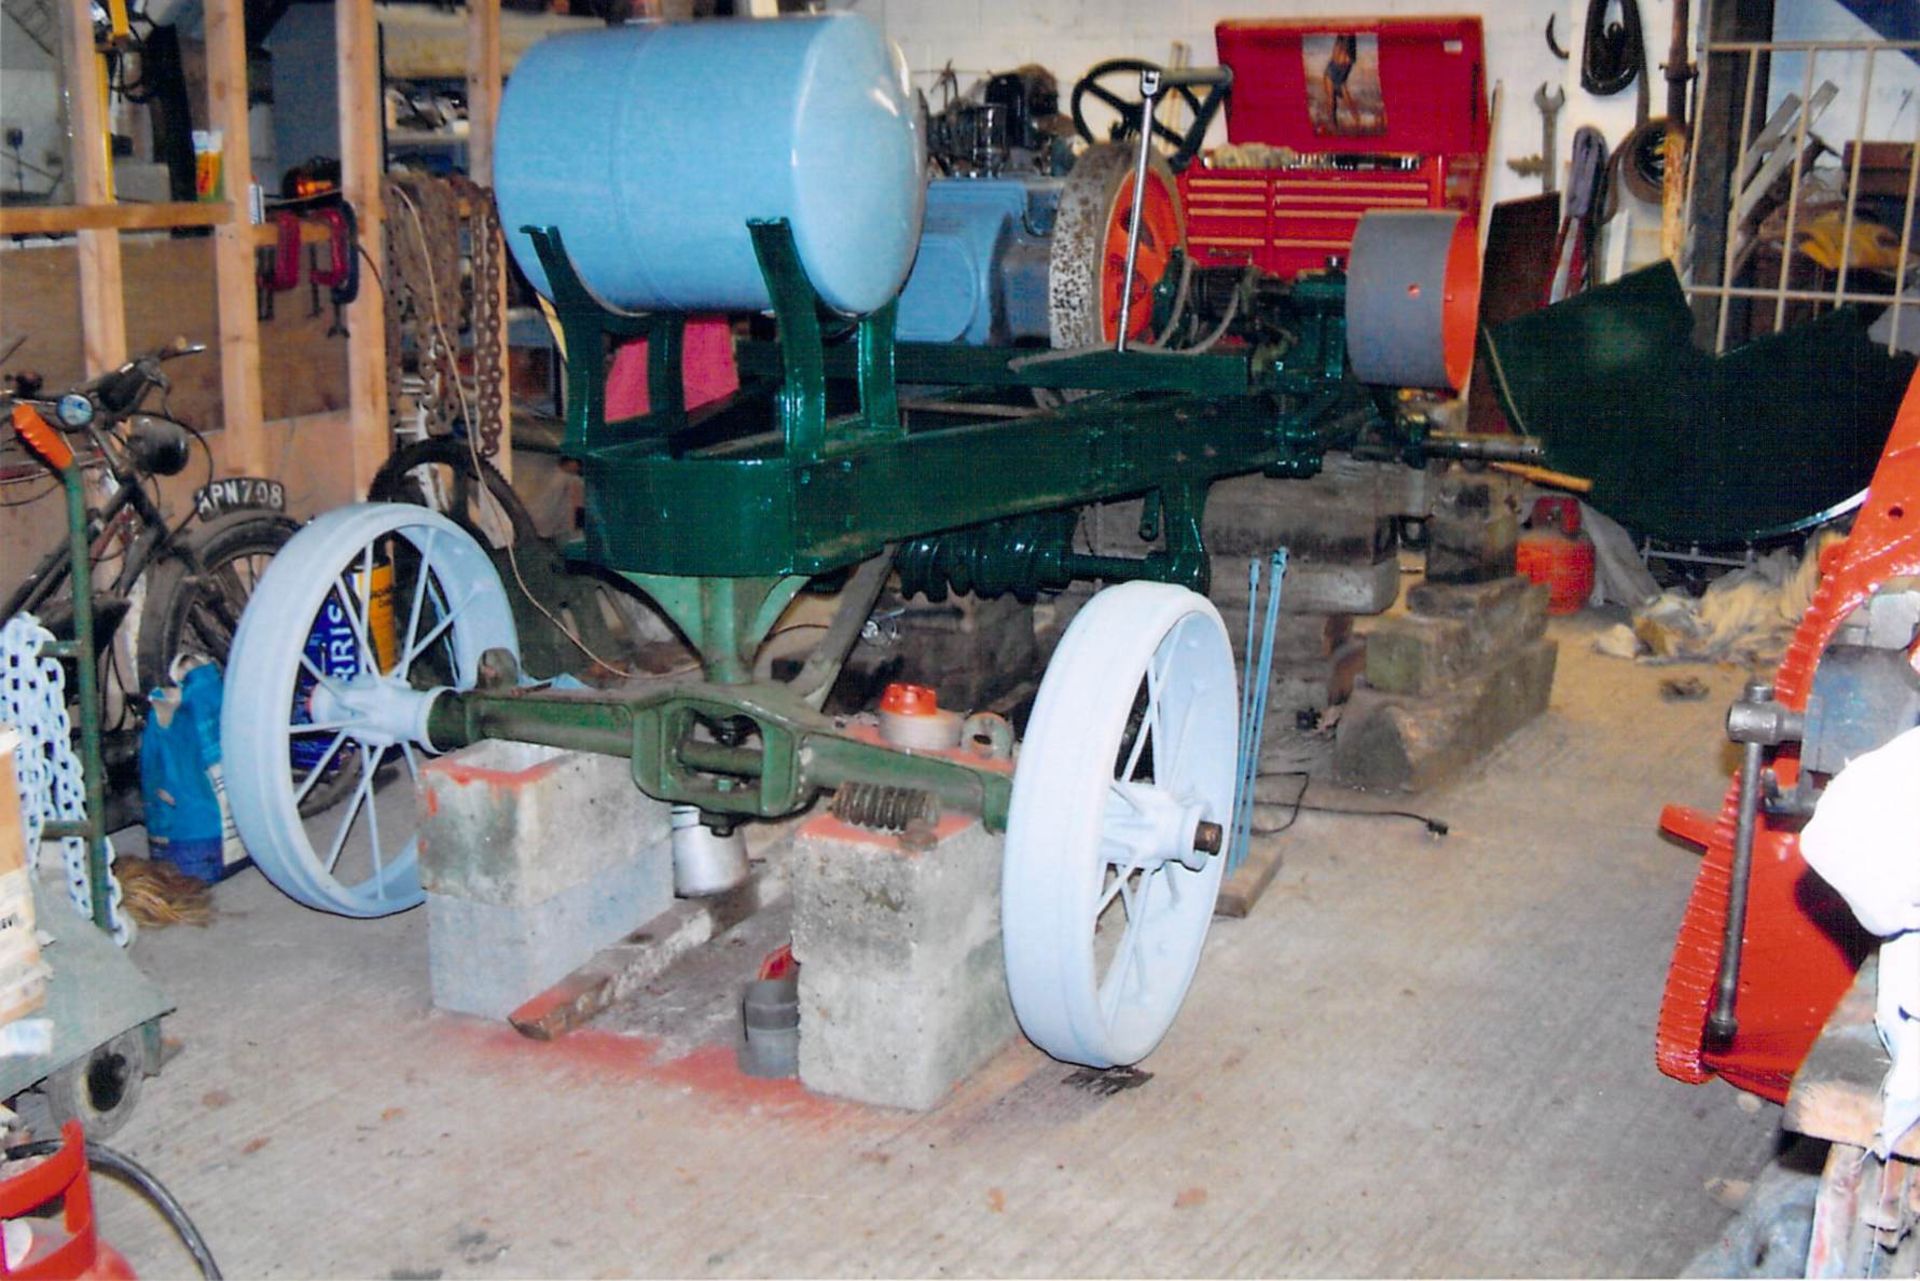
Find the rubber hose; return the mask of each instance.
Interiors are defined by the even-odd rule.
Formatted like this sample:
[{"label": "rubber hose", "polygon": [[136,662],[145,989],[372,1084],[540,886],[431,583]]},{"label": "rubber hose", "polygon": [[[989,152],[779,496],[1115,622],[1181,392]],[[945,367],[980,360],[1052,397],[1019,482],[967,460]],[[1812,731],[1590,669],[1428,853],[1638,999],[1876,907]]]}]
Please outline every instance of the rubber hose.
[{"label": "rubber hose", "polygon": [[[1589,0],[1582,52],[1581,84],[1587,91],[1600,96],[1611,96],[1627,88],[1645,69],[1645,48],[1637,0]],[[1621,21],[1609,25],[1605,20],[1610,5],[1616,2],[1621,6]]]},{"label": "rubber hose", "polygon": [[[91,1168],[117,1176],[149,1200],[174,1230],[200,1270],[201,1276],[211,1281],[221,1281],[222,1274],[205,1240],[182,1206],[156,1177],[128,1156],[92,1141],[87,1141],[85,1151]],[[8,1148],[4,1155],[10,1160],[51,1156],[62,1149],[59,1140],[40,1140]]]}]

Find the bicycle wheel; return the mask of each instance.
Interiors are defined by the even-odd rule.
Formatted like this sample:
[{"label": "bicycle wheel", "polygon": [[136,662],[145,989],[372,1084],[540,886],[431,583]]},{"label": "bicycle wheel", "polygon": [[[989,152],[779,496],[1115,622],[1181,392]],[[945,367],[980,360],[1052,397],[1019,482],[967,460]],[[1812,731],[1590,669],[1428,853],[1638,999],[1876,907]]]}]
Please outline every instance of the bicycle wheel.
[{"label": "bicycle wheel", "polygon": [[369,486],[367,501],[412,503],[445,513],[485,547],[501,549],[509,540],[517,550],[532,544],[537,537],[534,521],[508,480],[487,459],[476,459],[466,442],[447,435],[415,441],[394,452],[378,471]]},{"label": "bicycle wheel", "polygon": [[[175,552],[158,561],[149,573],[136,650],[136,672],[141,696],[169,681],[171,664],[182,655],[213,659],[225,669],[235,629],[266,565],[297,531],[297,523],[284,516],[263,512],[233,512],[198,527],[181,541],[192,557]],[[196,574],[192,562],[196,557],[202,570]]]}]

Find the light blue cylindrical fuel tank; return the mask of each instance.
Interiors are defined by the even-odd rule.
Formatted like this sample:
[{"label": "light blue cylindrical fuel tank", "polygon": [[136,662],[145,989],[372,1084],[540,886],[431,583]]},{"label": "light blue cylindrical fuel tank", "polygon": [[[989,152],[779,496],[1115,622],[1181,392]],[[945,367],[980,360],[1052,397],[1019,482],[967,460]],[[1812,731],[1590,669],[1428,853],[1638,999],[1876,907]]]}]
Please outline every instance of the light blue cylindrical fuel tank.
[{"label": "light blue cylindrical fuel tank", "polygon": [[748,219],[786,218],[811,282],[831,307],[854,315],[875,310],[896,295],[912,266],[922,222],[924,151],[902,64],[875,26],[855,14],[818,17],[635,25],[550,37],[519,58],[505,91],[496,134],[495,183],[503,227],[519,265],[544,294],[548,283],[522,226],[556,226],[584,283],[609,304],[631,310],[765,310],[770,304],[747,230]]}]

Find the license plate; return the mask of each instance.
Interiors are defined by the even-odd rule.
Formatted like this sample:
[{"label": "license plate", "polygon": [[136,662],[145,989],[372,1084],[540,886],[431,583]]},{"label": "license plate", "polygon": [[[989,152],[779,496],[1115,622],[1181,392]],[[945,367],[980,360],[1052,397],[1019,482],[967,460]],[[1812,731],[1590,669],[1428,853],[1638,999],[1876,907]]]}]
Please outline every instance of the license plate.
[{"label": "license plate", "polygon": [[261,509],[279,512],[286,511],[286,492],[283,482],[257,477],[233,477],[214,481],[195,490],[193,499],[196,515],[203,520],[211,520],[231,511],[242,509]]}]

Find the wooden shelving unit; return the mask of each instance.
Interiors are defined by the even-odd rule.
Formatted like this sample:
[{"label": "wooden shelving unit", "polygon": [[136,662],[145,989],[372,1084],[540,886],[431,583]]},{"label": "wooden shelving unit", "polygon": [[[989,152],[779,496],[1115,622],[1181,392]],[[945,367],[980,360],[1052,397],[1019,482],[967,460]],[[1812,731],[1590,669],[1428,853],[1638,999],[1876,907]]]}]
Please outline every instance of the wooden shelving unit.
[{"label": "wooden shelving unit", "polygon": [[[89,375],[113,368],[128,358],[120,233],[210,227],[214,235],[216,307],[227,468],[237,473],[266,474],[270,466],[262,407],[254,252],[266,231],[251,223],[247,197],[254,178],[248,147],[246,48],[243,0],[205,0],[208,120],[226,139],[223,200],[207,203],[120,204],[113,200],[104,92],[88,0],[62,0],[62,54],[71,114],[74,206],[0,208],[0,235],[76,235],[85,367]],[[342,187],[357,214],[359,245],[375,264],[384,261],[382,118],[377,24],[371,0],[337,0],[335,8]],[[376,287],[365,288],[348,308],[349,437],[355,493],[362,493],[390,451],[383,302]],[[476,182],[492,184],[492,134],[502,82],[499,0],[468,0],[469,169]],[[499,467],[509,469],[509,432],[503,432]]]}]

